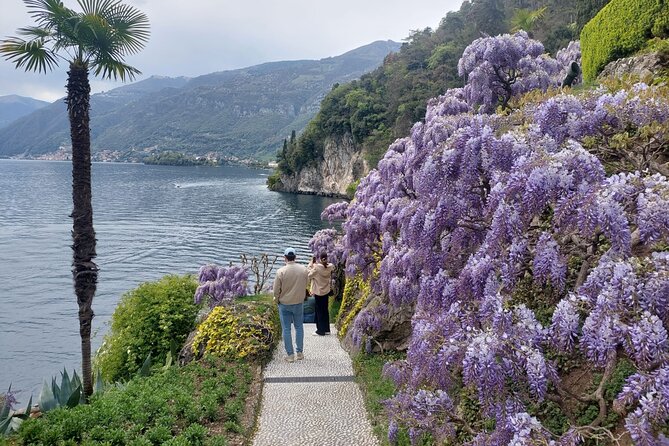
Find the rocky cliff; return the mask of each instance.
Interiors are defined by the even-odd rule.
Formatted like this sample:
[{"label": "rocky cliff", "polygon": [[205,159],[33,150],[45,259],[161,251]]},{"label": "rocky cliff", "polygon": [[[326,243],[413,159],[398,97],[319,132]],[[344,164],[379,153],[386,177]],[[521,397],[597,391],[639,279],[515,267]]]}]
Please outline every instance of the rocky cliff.
[{"label": "rocky cliff", "polygon": [[298,173],[291,175],[281,175],[280,183],[273,189],[286,192],[321,195],[330,196],[345,197],[347,187],[368,173],[369,168],[362,152],[357,148],[350,134],[345,136],[328,138],[324,146],[323,158],[313,165],[304,168]]}]

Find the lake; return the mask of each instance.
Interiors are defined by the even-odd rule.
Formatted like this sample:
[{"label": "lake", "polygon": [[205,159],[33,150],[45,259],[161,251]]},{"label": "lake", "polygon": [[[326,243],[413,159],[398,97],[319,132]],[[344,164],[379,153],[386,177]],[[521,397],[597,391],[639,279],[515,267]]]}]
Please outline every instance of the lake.
[{"label": "lake", "polygon": [[[93,350],[99,347],[111,316],[121,296],[142,282],[156,280],[167,274],[196,273],[202,264],[239,262],[239,254],[255,255],[266,253],[281,255],[286,245],[298,249],[298,260],[307,261],[307,243],[314,232],[328,226],[319,220],[321,211],[336,200],[321,197],[270,192],[264,185],[269,171],[234,167],[182,167],[108,163],[94,163],[93,168],[93,201],[99,272],[99,283],[94,301]],[[31,392],[37,398],[43,380],[58,375],[63,368],[80,370],[80,341],[78,331],[77,307],[71,277],[71,162],[0,160],[0,355],[0,392],[4,392],[11,383],[20,401],[26,402]]]}]

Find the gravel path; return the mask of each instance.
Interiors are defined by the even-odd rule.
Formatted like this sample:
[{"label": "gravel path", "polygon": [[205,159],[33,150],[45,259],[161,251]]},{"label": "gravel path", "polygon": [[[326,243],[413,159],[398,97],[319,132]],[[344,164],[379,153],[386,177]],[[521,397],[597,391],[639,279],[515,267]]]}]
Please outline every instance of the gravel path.
[{"label": "gravel path", "polygon": [[291,363],[284,362],[285,352],[280,341],[272,360],[265,369],[261,411],[254,446],[352,446],[378,446],[378,442],[372,431],[364,406],[362,395],[354,379],[350,356],[341,348],[336,336],[312,336],[315,324],[305,324],[304,351],[305,359]]}]

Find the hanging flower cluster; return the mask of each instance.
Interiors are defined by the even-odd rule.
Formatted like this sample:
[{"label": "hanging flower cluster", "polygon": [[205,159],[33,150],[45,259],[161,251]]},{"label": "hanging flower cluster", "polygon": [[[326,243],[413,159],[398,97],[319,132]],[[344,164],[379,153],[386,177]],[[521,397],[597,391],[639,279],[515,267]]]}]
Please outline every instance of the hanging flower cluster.
[{"label": "hanging flower cluster", "polygon": [[206,297],[211,308],[230,302],[237,297],[246,296],[248,293],[248,275],[246,269],[240,266],[221,267],[216,265],[205,265],[200,268],[198,279],[198,286],[194,297],[195,303],[200,304]]}]

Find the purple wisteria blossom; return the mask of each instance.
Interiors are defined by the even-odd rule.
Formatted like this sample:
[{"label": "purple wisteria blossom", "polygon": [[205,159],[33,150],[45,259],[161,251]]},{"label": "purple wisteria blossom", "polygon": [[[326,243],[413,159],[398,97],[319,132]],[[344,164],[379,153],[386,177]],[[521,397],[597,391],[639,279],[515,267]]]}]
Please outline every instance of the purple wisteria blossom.
[{"label": "purple wisteria blossom", "polygon": [[535,251],[536,251],[533,266],[533,272],[535,281],[543,283],[550,279],[552,285],[561,290],[565,287],[566,265],[564,259],[559,252],[559,246],[549,233],[543,232],[538,240]]},{"label": "purple wisteria blossom", "polygon": [[634,409],[625,419],[625,426],[636,445],[663,445],[668,443],[669,438],[660,431],[661,427],[666,427],[669,417],[669,365],[665,365],[650,373],[636,373],[628,378],[621,392],[614,403],[614,407],[621,411],[628,406]]},{"label": "purple wisteria blossom", "polygon": [[345,260],[343,253],[343,247],[341,244],[341,235],[334,229],[322,229],[324,230],[317,231],[309,241],[308,245],[313,256],[318,256],[322,253],[327,254],[329,262],[336,264],[343,263]]},{"label": "purple wisteria blossom", "polygon": [[505,108],[512,97],[536,89],[546,90],[550,86],[556,85],[553,78],[560,68],[557,61],[544,54],[544,46],[539,42],[529,38],[526,32],[520,31],[512,35],[508,34],[494,37],[483,37],[476,40],[466,48],[458,64],[459,76],[466,76],[467,83],[464,94],[469,104],[473,106],[479,106],[482,112],[491,113],[500,105]]},{"label": "purple wisteria blossom", "polygon": [[330,223],[333,223],[335,221],[341,221],[345,220],[347,216],[347,211],[350,203],[344,202],[339,202],[330,205],[325,208],[321,214],[321,220],[326,220]]},{"label": "purple wisteria blossom", "polygon": [[236,266],[222,267],[210,264],[201,266],[198,277],[198,287],[196,290],[194,298],[195,303],[199,304],[207,297],[210,308],[230,302],[235,298],[248,295],[248,275],[246,269],[240,266]]},{"label": "purple wisteria blossom", "polygon": [[578,309],[578,301],[576,295],[570,294],[570,296],[560,301],[557,305],[552,317],[552,323],[550,328],[551,338],[551,342],[559,349],[566,352],[571,352],[580,333],[580,329],[581,321]]}]

